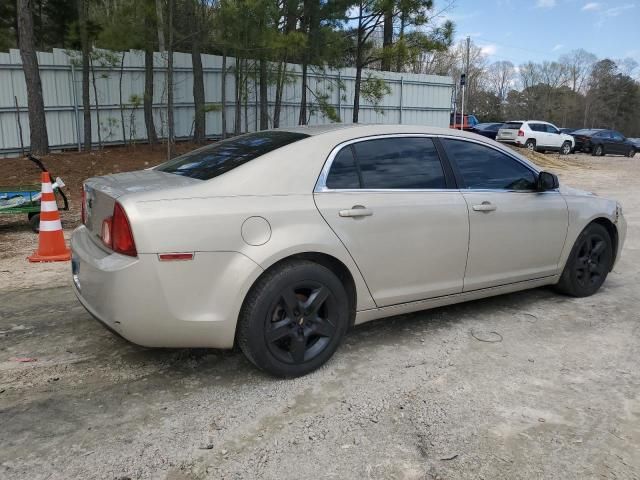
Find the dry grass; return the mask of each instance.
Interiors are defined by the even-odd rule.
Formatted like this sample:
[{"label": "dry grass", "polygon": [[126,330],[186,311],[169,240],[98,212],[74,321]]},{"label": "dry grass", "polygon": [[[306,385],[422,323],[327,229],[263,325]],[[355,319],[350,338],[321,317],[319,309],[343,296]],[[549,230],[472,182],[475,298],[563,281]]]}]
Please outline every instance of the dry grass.
[{"label": "dry grass", "polygon": [[569,169],[573,167],[592,168],[589,166],[585,165],[576,158],[575,155],[561,155],[558,153],[548,153],[532,152],[524,148],[508,145],[508,146],[540,167],[552,171],[560,171]]}]

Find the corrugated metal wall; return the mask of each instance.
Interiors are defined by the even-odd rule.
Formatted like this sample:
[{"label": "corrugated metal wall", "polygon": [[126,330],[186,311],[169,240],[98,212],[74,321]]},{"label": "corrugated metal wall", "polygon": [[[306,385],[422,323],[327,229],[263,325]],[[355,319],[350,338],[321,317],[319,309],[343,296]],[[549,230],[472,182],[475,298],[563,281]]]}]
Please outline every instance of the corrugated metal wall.
[{"label": "corrugated metal wall", "polygon": [[[370,74],[384,78],[391,91],[381,102],[378,109],[361,99],[360,123],[420,124],[448,127],[453,82],[451,78],[439,76],[371,71],[365,71],[363,78]],[[123,134],[120,104],[124,105],[124,137],[144,140],[146,136],[142,105],[135,105],[135,97],[142,101],[144,90],[144,53],[140,51],[125,52],[122,80],[122,103],[120,99],[120,62],[122,53],[104,52],[94,63],[100,120],[100,134],[104,143],[123,143]],[[78,53],[54,48],[52,53],[38,52],[49,140],[51,148],[75,148],[83,137],[80,58]],[[21,147],[18,116],[22,125],[22,139],[26,150],[29,144],[29,131],[26,90],[19,51],[12,50],[8,53],[0,53],[0,156],[18,153]],[[346,68],[341,70],[310,70],[308,101],[311,105],[309,124],[330,123],[317,108],[317,101],[312,92],[328,95],[328,102],[336,108],[342,121],[351,122],[356,69]],[[174,59],[175,136],[187,137],[192,134],[194,114],[193,95],[193,77],[190,54],[176,53]],[[287,70],[290,81],[284,87],[280,124],[284,126],[297,125],[301,92],[301,67],[290,63]],[[162,138],[166,133],[166,58],[157,52],[154,57],[154,115],[157,132]],[[202,54],[206,103],[221,104],[222,57]],[[248,111],[242,111],[242,125],[251,131],[257,128],[258,116],[255,79],[249,77]],[[228,57],[226,93],[227,130],[233,130],[235,84],[233,72],[235,60]],[[221,134],[221,111],[212,111],[206,113],[207,135],[213,137]],[[92,136],[94,142],[98,142],[98,126],[94,90],[91,84]],[[269,111],[272,116],[275,96],[275,85],[269,86]],[[16,109],[16,98],[20,114]]]}]

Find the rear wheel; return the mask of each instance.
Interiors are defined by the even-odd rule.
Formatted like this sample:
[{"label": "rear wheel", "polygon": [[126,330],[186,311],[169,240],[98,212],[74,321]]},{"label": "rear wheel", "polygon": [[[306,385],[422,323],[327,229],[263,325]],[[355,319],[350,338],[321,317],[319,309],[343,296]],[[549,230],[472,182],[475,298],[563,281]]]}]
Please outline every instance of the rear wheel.
[{"label": "rear wheel", "polygon": [[571,153],[571,142],[567,141],[565,141],[562,145],[560,151],[561,154],[563,155],[567,155]]},{"label": "rear wheel", "polygon": [[595,156],[603,156],[604,154],[604,150],[602,145],[596,145],[592,150],[592,155]]},{"label": "rear wheel", "polygon": [[627,157],[632,158],[634,157],[636,152],[635,153],[635,149],[631,148],[627,153]]},{"label": "rear wheel", "polygon": [[557,287],[561,293],[577,297],[583,297],[592,295],[599,289],[605,280],[611,267],[613,256],[612,240],[608,232],[603,226],[593,222],[585,228],[578,237],[572,249]]},{"label": "rear wheel", "polygon": [[528,139],[525,144],[525,146],[528,150],[532,152],[536,150],[536,141],[533,139]]},{"label": "rear wheel", "polygon": [[263,276],[250,291],[240,313],[237,336],[238,343],[245,356],[257,367],[279,377],[294,377],[304,375],[323,365],[333,354],[343,339],[349,323],[349,301],[345,288],[335,274],[325,267],[309,261],[288,261]]}]

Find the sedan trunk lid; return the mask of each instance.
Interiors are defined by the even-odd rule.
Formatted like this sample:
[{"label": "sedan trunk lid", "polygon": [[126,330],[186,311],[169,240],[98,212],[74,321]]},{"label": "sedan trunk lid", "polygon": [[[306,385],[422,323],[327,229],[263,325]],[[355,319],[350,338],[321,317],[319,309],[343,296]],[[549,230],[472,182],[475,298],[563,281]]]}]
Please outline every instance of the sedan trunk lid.
[{"label": "sedan trunk lid", "polygon": [[95,236],[100,237],[101,233],[103,220],[112,215],[116,200],[124,195],[152,191],[156,191],[196,184],[202,182],[200,180],[162,172],[154,170],[142,170],[95,177],[87,179],[83,184],[84,198],[84,216],[83,221],[86,226]]}]

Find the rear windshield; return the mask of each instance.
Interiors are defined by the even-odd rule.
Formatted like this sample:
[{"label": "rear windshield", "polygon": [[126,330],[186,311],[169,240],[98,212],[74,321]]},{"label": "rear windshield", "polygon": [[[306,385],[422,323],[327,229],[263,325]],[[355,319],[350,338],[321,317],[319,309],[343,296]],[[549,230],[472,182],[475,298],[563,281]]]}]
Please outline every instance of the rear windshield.
[{"label": "rear windshield", "polygon": [[504,124],[503,124],[501,128],[504,129],[509,129],[518,130],[521,128],[522,124],[522,122],[508,122]]},{"label": "rear windshield", "polygon": [[302,139],[307,138],[307,134],[283,131],[265,131],[248,134],[222,141],[200,148],[159,165],[155,169],[163,172],[175,174],[197,179],[208,180],[223,174],[258,157]]}]

